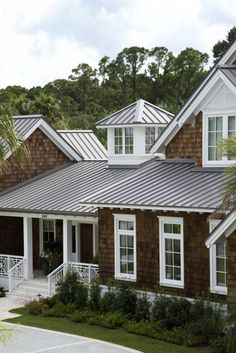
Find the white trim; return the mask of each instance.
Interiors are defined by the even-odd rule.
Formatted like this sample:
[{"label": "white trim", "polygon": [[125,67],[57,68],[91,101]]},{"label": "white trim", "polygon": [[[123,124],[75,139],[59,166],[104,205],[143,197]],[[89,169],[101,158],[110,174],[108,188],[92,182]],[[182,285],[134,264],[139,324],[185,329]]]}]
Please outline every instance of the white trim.
[{"label": "white trim", "polygon": [[[181,217],[170,217],[158,216],[159,220],[159,257],[160,285],[165,286],[179,288],[184,288],[184,244],[183,237],[184,239],[183,218]],[[180,241],[180,250],[181,272],[181,281],[175,280],[167,279],[165,275],[165,265],[166,263],[165,258],[165,239],[176,239]],[[180,234],[175,234],[169,233],[171,234],[164,233],[164,224],[176,224],[180,225],[181,230]]]},{"label": "white trim", "polygon": [[222,80],[230,89],[236,95],[236,88],[224,74],[220,70],[218,67],[214,67],[203,81],[198,88],[194,93],[189,99],[180,111],[167,127],[165,130],[156,141],[151,148],[150,153],[156,153],[163,144],[167,145],[175,135],[181,128],[190,116],[196,109],[206,95],[211,89],[218,81],[218,80]]},{"label": "white trim", "polygon": [[[127,126],[121,126],[123,127],[114,128],[114,132],[113,139],[114,137],[113,144],[114,156],[120,157],[123,156],[134,156],[134,126],[129,127]],[[132,134],[133,144],[128,146],[132,146],[133,150],[133,153],[125,153],[125,149],[126,145],[125,143],[126,137],[125,130],[127,129],[132,129]],[[122,145],[118,145],[122,147],[122,153],[115,153],[115,148],[116,146],[115,141],[116,137],[115,133],[115,129],[121,129],[122,131],[122,136],[121,134],[122,141]]]},{"label": "white trim", "polygon": [[[137,243],[136,234],[136,215],[130,214],[113,214],[114,218],[114,247],[115,269],[115,279],[125,280],[130,281],[134,281],[134,283],[137,279],[137,261],[136,246],[137,248],[136,241]],[[121,273],[120,268],[120,240],[119,236],[118,223],[120,221],[129,221],[133,222],[135,228],[131,231],[128,230],[124,231],[127,235],[129,235],[133,236],[134,254],[134,274],[125,274]]]},{"label": "white trim", "polygon": [[234,160],[228,160],[228,156],[224,156],[223,155],[222,160],[211,160],[213,161],[208,160],[208,122],[209,118],[214,117],[222,117],[223,122],[222,131],[222,138],[227,140],[228,136],[228,117],[231,116],[235,116],[236,118],[236,111],[234,110],[230,110],[222,111],[218,110],[214,112],[203,112],[203,130],[202,149],[203,163],[203,167],[227,167],[235,163],[236,161]]},{"label": "white trim", "polygon": [[223,219],[217,227],[211,232],[209,236],[205,242],[206,247],[208,248],[216,242],[233,224],[234,226],[234,228],[232,228],[232,231],[225,234],[225,237],[228,238],[234,229],[235,229],[236,225],[234,225],[236,218],[236,211],[232,211],[231,213],[227,215],[225,219]]},{"label": "white trim", "polygon": [[[63,138],[59,133],[55,130],[42,118],[41,117],[23,137],[24,140],[28,140],[26,139],[38,128],[63,152],[70,160],[74,160],[78,161],[82,160],[82,158],[79,154],[79,153],[74,150]],[[5,158],[5,160],[9,158],[10,156],[14,151],[8,151],[4,158]]]}]

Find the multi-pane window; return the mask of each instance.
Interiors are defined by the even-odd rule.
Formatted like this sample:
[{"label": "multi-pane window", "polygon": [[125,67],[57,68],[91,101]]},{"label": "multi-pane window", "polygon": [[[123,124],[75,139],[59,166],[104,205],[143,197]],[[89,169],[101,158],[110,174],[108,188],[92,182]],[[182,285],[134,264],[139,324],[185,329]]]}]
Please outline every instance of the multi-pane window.
[{"label": "multi-pane window", "polygon": [[159,128],[153,127],[146,127],[145,130],[145,153],[149,153],[151,147],[157,138],[161,133],[164,129],[164,127],[157,127]]},{"label": "multi-pane window", "polygon": [[125,279],[132,280],[136,280],[136,241],[135,220],[135,216],[131,215],[114,215],[115,219],[115,271],[115,277]]},{"label": "multi-pane window", "polygon": [[206,145],[205,158],[205,162],[213,163],[218,162],[219,164],[223,164],[225,162],[236,159],[236,156],[229,156],[223,155],[219,150],[218,144],[220,140],[225,139],[236,135],[236,115],[222,114],[220,115],[210,116],[206,116],[205,129],[205,141]]},{"label": "multi-pane window", "polygon": [[168,217],[159,217],[160,223],[160,284],[170,286],[183,287],[184,283],[183,256],[183,222],[182,218]]},{"label": "multi-pane window", "polygon": [[222,243],[218,243],[215,245],[216,249],[215,257],[216,267],[216,274],[215,272],[216,278],[216,286],[222,287],[226,287],[227,285],[227,261],[226,246],[226,242],[220,242]]},{"label": "multi-pane window", "polygon": [[44,251],[50,244],[50,243],[54,242],[55,238],[55,221],[53,220],[43,220],[42,228],[43,236],[43,247]]},{"label": "multi-pane window", "polygon": [[129,127],[125,128],[115,128],[114,131],[114,150],[115,154],[133,154],[133,139],[134,141],[133,134],[133,128]]},{"label": "multi-pane window", "polygon": [[[210,265],[211,291],[214,293],[227,294],[227,244],[226,240],[221,240],[214,244],[210,247]],[[211,233],[218,225],[221,221],[219,220],[214,219],[210,221],[209,229]]]}]

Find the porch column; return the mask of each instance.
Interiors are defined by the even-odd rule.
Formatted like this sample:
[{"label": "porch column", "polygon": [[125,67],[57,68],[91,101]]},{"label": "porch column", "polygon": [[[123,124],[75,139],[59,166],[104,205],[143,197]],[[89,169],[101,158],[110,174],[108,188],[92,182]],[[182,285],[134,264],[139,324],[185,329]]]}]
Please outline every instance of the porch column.
[{"label": "porch column", "polygon": [[33,246],[32,237],[32,218],[25,216],[23,218],[23,224],[24,252],[24,256],[26,260],[24,268],[24,275],[25,279],[28,279],[33,278]]},{"label": "porch column", "polygon": [[72,221],[67,220],[63,219],[63,262],[66,263],[72,260]]}]

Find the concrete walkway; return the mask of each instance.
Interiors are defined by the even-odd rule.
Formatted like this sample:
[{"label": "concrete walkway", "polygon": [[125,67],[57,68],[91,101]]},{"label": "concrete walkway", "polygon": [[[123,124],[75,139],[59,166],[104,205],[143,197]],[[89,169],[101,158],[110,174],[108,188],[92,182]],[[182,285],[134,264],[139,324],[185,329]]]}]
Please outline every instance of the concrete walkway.
[{"label": "concrete walkway", "polygon": [[0,321],[5,319],[17,317],[20,316],[17,314],[9,313],[9,310],[20,307],[23,307],[25,304],[26,303],[22,300],[18,298],[6,297],[2,297],[4,298],[0,298]]},{"label": "concrete walkway", "polygon": [[0,352],[3,353],[71,353],[128,353],[126,352],[135,353],[139,353],[141,352],[124,347],[101,341],[79,336],[52,331],[24,326],[8,324],[3,323],[8,327],[13,328],[13,333],[9,340],[5,344],[0,342]]}]

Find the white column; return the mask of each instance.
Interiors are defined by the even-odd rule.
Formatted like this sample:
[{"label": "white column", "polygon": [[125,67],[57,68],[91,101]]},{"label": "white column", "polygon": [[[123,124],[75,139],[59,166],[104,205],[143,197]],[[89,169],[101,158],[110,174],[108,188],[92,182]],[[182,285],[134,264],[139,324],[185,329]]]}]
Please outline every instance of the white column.
[{"label": "white column", "polygon": [[33,278],[33,250],[32,231],[32,218],[25,216],[24,215],[23,220],[23,228],[24,248],[24,256],[26,260],[24,270],[24,275],[25,279],[28,279]]},{"label": "white column", "polygon": [[67,263],[72,260],[72,222],[67,220],[63,219],[63,262],[66,263]]}]

